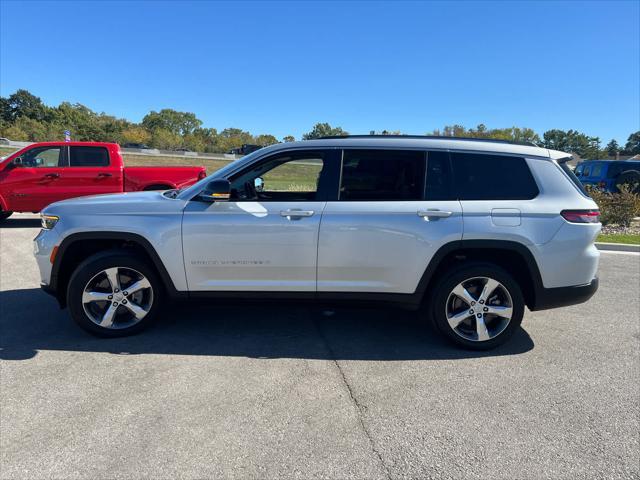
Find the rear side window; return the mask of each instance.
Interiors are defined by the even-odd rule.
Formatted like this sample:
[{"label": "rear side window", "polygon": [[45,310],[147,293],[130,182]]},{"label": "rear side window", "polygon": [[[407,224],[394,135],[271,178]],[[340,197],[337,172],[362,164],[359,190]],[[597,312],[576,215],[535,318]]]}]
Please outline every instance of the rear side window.
[{"label": "rear side window", "polygon": [[94,167],[109,166],[109,155],[107,149],[103,147],[91,147],[79,146],[73,147],[70,148],[70,167]]},{"label": "rear side window", "polygon": [[462,200],[523,200],[535,198],[539,192],[538,188],[526,162],[522,157],[461,153],[452,153],[451,156],[458,196]]},{"label": "rear side window", "polygon": [[599,177],[598,178],[602,176],[602,168],[603,168],[602,164],[595,164],[592,169],[591,176],[595,177]]},{"label": "rear side window", "polygon": [[452,181],[451,166],[448,152],[430,151],[427,155],[427,170],[426,175],[425,200],[451,200],[456,198],[452,191]]},{"label": "rear side window", "polygon": [[384,201],[419,200],[423,198],[425,174],[425,153],[421,151],[383,150],[343,150],[343,157],[340,191],[340,200],[353,201]]}]

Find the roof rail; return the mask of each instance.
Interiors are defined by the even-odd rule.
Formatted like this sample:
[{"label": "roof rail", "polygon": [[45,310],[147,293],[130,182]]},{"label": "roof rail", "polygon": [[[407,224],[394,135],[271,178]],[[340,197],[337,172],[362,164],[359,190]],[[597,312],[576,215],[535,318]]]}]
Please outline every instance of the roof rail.
[{"label": "roof rail", "polygon": [[485,142],[509,144],[539,147],[534,142],[516,141],[499,139],[483,138],[467,137],[445,136],[423,135],[386,135],[376,134],[374,135],[339,135],[318,137],[318,139],[330,139],[353,138],[390,138],[413,139],[453,140],[458,141],[480,141]]}]

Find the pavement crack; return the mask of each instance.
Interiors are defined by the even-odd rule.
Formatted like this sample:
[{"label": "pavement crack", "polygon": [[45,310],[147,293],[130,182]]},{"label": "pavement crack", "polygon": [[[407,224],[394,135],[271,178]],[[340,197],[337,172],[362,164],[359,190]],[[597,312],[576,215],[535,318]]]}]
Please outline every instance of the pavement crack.
[{"label": "pavement crack", "polygon": [[381,454],[377,448],[371,434],[364,421],[364,414],[366,409],[358,400],[336,356],[334,351],[319,324],[317,319],[317,315],[312,315],[314,325],[328,352],[332,361],[336,367],[343,382],[347,390],[352,403],[355,408],[361,429],[368,441],[372,451],[377,458],[388,480],[392,479],[391,472],[385,463]]}]

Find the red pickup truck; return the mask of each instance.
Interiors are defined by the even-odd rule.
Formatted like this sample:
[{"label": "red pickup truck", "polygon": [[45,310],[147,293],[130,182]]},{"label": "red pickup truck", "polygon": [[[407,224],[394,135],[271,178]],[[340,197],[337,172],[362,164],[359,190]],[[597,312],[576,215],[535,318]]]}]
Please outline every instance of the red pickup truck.
[{"label": "red pickup truck", "polygon": [[186,187],[207,176],[205,167],[124,167],[119,145],[114,143],[82,142],[44,142],[30,145],[12,154],[0,162],[0,221],[6,219],[14,212],[38,212],[49,204],[60,200],[81,196],[145,190],[161,190]]}]

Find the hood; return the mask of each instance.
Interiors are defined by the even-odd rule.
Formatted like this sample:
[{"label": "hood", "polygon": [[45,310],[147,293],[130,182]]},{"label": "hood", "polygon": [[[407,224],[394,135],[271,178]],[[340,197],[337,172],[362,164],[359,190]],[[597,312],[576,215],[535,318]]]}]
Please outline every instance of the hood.
[{"label": "hood", "polygon": [[159,191],[144,191],[115,194],[94,195],[69,199],[51,204],[44,209],[42,213],[57,215],[108,215],[147,214],[160,213],[180,210],[184,207],[185,201],[168,198]]}]

